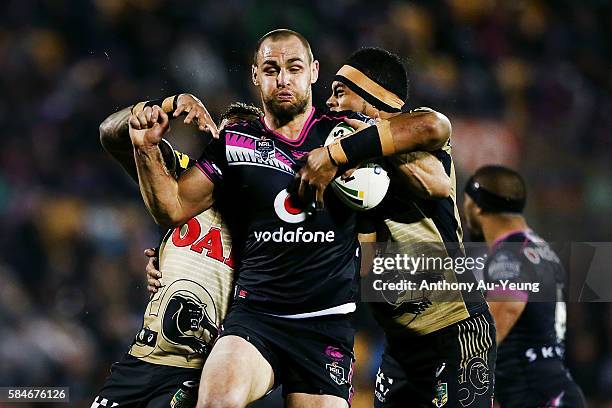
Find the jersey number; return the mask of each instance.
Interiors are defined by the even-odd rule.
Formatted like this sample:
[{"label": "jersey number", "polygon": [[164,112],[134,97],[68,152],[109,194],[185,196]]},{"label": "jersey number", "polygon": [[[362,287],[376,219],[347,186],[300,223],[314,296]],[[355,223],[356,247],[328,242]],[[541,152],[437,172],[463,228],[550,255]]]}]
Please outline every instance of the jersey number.
[{"label": "jersey number", "polygon": [[[190,250],[201,254],[206,249],[206,256],[223,263],[233,268],[233,257],[231,251],[229,256],[225,259],[221,229],[213,226],[209,229],[207,233],[200,238],[202,230],[201,225],[197,219],[191,218],[184,226],[175,228],[172,234],[172,243],[178,247],[185,247],[190,246]],[[186,228],[185,234],[181,234],[182,228]]]}]

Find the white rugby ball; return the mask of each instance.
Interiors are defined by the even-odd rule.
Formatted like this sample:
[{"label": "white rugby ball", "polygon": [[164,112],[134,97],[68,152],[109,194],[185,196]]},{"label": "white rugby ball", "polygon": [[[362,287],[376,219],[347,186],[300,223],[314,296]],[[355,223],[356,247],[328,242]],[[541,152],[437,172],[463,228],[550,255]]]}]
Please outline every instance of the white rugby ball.
[{"label": "white rugby ball", "polygon": [[[368,163],[359,167],[349,176],[344,178],[341,176],[332,181],[330,184],[337,197],[350,208],[359,211],[363,211],[371,209],[377,206],[384,198],[388,190],[390,182],[388,174],[380,165],[373,163]],[[354,132],[353,128],[342,121],[332,129],[325,142],[326,146],[341,138],[349,135]]]}]

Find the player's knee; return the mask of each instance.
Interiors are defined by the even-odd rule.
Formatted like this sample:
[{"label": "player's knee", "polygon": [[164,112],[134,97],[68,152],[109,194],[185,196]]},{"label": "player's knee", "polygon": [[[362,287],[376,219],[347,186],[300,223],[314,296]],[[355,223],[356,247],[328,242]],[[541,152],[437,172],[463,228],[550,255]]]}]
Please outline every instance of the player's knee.
[{"label": "player's knee", "polygon": [[199,394],[197,408],[242,408],[246,406],[249,401],[247,401],[247,395],[240,390],[221,390],[217,391],[209,389],[201,390]]}]

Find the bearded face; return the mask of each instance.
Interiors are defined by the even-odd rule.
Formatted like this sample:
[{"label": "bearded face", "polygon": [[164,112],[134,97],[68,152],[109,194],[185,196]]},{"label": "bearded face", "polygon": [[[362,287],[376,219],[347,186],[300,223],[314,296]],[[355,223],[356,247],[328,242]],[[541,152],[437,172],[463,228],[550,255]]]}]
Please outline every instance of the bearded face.
[{"label": "bearded face", "polygon": [[311,97],[311,90],[309,87],[304,94],[295,93],[287,89],[280,90],[272,95],[265,95],[262,93],[262,97],[264,105],[269,112],[281,122],[287,122],[297,115],[305,112]]},{"label": "bearded face", "polygon": [[270,113],[280,122],[287,122],[297,115],[304,112],[311,102],[311,86],[318,78],[318,61],[313,61],[309,50],[296,36],[288,36],[278,39],[269,38],[263,41],[257,55],[257,64],[253,66],[253,82],[259,89],[261,98],[266,109]]}]

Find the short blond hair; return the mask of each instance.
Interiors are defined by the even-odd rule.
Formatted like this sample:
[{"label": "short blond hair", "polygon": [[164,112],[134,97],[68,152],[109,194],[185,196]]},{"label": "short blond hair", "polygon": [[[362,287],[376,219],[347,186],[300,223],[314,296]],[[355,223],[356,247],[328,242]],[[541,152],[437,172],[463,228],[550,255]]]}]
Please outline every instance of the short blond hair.
[{"label": "short blond hair", "polygon": [[275,40],[287,38],[292,36],[298,38],[305,48],[306,48],[309,59],[308,63],[312,63],[314,58],[310,44],[306,38],[301,34],[295,31],[288,29],[277,29],[267,33],[260,38],[257,42],[254,51],[252,64],[257,67],[257,60],[258,54],[262,44],[266,39],[270,39]]}]

